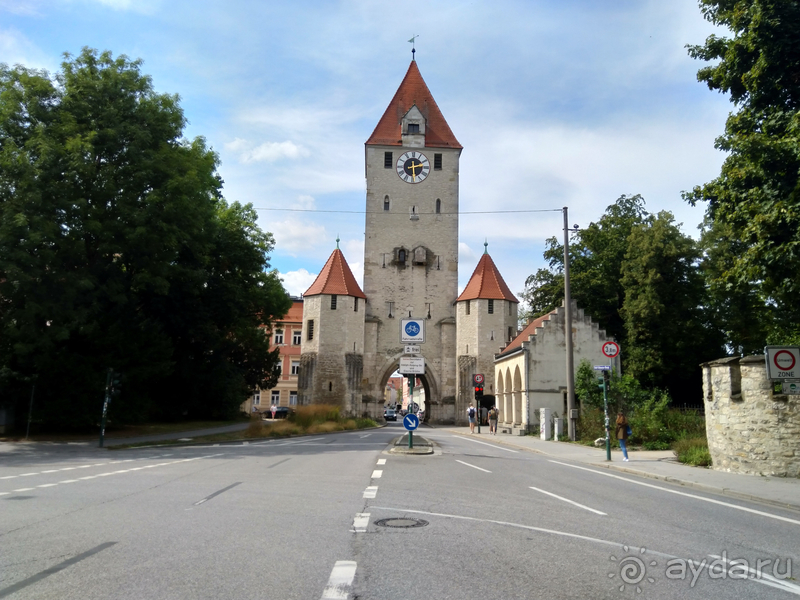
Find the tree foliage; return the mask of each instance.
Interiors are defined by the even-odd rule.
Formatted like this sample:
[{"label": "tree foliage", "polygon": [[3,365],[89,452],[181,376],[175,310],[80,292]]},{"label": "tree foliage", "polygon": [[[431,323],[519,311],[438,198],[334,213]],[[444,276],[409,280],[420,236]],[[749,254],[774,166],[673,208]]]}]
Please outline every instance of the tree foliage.
[{"label": "tree foliage", "polygon": [[[710,274],[717,291],[725,291],[738,309],[747,309],[754,301],[757,314],[765,304],[780,308],[779,317],[790,323],[797,323],[800,312],[794,299],[800,290],[800,102],[800,3],[796,0],[701,0],[700,5],[706,20],[731,30],[732,38],[710,36],[703,45],[689,46],[689,54],[694,58],[715,63],[698,70],[698,79],[714,90],[729,94],[736,108],[727,120],[724,134],[717,139],[716,147],[728,153],[718,177],[684,196],[691,203],[708,202],[706,228],[709,238],[725,248],[717,252]],[[739,328],[734,329],[734,346],[749,352],[759,345],[755,341],[761,335],[737,316]]]},{"label": "tree foliage", "polygon": [[230,413],[254,385],[271,381],[277,357],[269,352],[269,339],[258,329],[286,311],[290,302],[275,274],[269,272],[268,254],[274,243],[271,235],[258,229],[253,207],[227,203],[221,193],[222,182],[217,173],[218,158],[201,137],[187,142],[181,135],[186,122],[176,96],[154,92],[150,78],[140,73],[140,62],[86,49],[77,58],[67,55],[58,74],[0,65],[0,380],[3,402],[17,403],[29,393],[30,382],[36,380],[38,415],[46,421],[79,425],[95,423],[101,406],[105,370],[110,366],[125,373],[125,392],[111,407],[111,416],[121,420],[180,415],[217,416]]}]

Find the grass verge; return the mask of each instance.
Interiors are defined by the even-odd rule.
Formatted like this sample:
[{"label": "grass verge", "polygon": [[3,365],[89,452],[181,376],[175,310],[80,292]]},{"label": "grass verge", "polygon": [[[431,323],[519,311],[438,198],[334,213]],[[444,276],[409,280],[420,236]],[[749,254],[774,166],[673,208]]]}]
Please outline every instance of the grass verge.
[{"label": "grass verge", "polygon": [[708,447],[706,438],[701,437],[683,439],[678,441],[672,446],[679,462],[695,466],[702,466],[704,467],[711,466],[712,462]]}]

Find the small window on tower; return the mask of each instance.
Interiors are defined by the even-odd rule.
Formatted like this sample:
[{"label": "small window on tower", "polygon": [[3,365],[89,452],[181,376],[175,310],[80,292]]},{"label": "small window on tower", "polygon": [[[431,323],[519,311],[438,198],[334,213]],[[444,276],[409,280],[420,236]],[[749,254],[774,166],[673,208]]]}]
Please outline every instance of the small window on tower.
[{"label": "small window on tower", "polygon": [[337,306],[337,295],[332,295],[331,298],[331,310],[336,310]]},{"label": "small window on tower", "polygon": [[441,212],[441,200],[439,199],[436,200],[435,208],[435,212],[438,214],[442,213]]},{"label": "small window on tower", "polygon": [[434,155],[434,170],[442,170],[442,154],[438,153]]},{"label": "small window on tower", "polygon": [[398,262],[402,263],[403,265],[406,261],[406,250],[404,249],[400,249],[398,253]]},{"label": "small window on tower", "polygon": [[385,152],[384,155],[384,168],[389,169],[393,168],[393,153],[391,152]]},{"label": "small window on tower", "polygon": [[488,302],[488,314],[493,314],[494,312],[494,301],[493,299],[489,299]]},{"label": "small window on tower", "polygon": [[408,126],[407,133],[410,134],[419,134],[419,124],[411,123],[409,123]]},{"label": "small window on tower", "polygon": [[387,196],[385,196],[383,208],[384,211],[389,211],[390,209],[390,202],[388,194]]},{"label": "small window on tower", "polygon": [[513,337],[513,329],[510,325],[508,328],[508,341],[512,341]]},{"label": "small window on tower", "polygon": [[314,332],[314,321],[312,320],[308,320],[307,323],[307,340],[313,340]]},{"label": "small window on tower", "polygon": [[354,298],[354,312],[358,312],[358,297]]},{"label": "small window on tower", "polygon": [[466,301],[465,309],[466,315],[470,315],[471,311],[470,303],[470,299]]}]

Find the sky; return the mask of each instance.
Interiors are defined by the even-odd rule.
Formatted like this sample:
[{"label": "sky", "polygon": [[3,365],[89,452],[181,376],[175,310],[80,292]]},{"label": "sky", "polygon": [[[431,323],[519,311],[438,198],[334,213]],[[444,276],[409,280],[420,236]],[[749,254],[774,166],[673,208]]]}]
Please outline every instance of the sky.
[{"label": "sky", "polygon": [[403,4],[365,0],[0,0],[0,62],[57,72],[65,52],[75,55],[85,46],[143,60],[142,71],[151,76],[156,92],[178,94],[188,123],[185,137],[203,136],[219,156],[226,200],[252,204],[258,210],[260,227],[275,236],[270,265],[279,271],[289,294],[301,295],[311,284],[337,243],[360,283],[363,275],[365,186],[364,146],[408,69],[414,35],[418,68],[463,149],[460,167],[459,292],[467,284],[487,241],[489,253],[512,291],[519,296],[526,278],[544,265],[545,239],[563,239],[562,207],[569,207],[569,224],[584,227],[597,220],[620,195],[642,194],[649,212],[670,211],[687,235],[697,237],[705,206],[689,207],[680,194],[717,176],[725,156],[713,146],[732,107],[727,98],[695,80],[702,63],[688,57],[686,44],[702,44],[709,34],[726,35],[703,19],[696,0],[494,0],[490,3],[453,0]]}]

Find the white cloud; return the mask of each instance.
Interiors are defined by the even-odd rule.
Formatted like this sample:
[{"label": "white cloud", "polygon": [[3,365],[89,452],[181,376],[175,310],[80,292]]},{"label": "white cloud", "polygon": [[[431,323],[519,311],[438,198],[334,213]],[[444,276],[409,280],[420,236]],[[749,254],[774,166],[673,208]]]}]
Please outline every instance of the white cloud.
[{"label": "white cloud", "polygon": [[237,154],[239,161],[245,164],[249,164],[257,162],[274,162],[283,159],[298,159],[309,155],[309,151],[305,148],[297,145],[290,141],[278,142],[266,142],[256,145],[246,140],[239,138],[235,138],[233,142],[229,142],[224,145],[225,149]]},{"label": "white cloud", "polygon": [[280,274],[280,277],[283,282],[284,287],[289,294],[295,296],[300,296],[309,288],[316,278],[319,273],[310,273],[305,269],[301,269]]},{"label": "white cloud", "polygon": [[[5,63],[11,67],[18,64],[30,68],[43,68],[51,72],[55,71],[59,65],[59,57],[49,56],[38,47],[25,35],[14,29],[0,30],[0,62]],[[4,5],[0,5],[1,10]]]},{"label": "white cloud", "polygon": [[306,254],[311,248],[318,247],[328,239],[328,235],[324,226],[313,222],[294,218],[290,218],[284,221],[271,223],[271,231],[276,241],[276,249],[287,254],[294,255],[301,253]]}]

